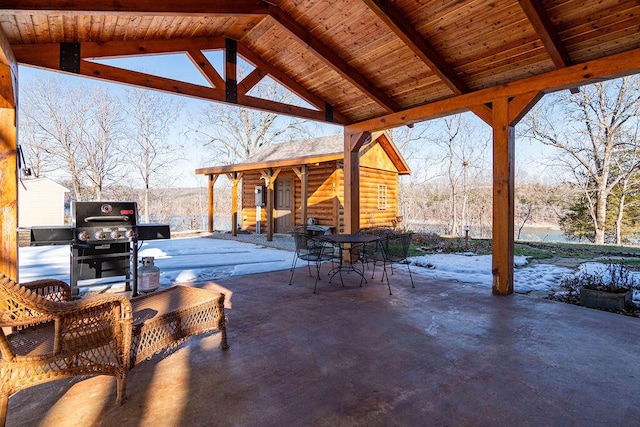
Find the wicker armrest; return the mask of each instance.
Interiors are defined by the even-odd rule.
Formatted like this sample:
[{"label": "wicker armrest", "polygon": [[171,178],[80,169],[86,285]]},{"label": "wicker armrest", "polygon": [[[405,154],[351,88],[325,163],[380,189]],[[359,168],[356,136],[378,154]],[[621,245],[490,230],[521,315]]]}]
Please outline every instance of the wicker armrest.
[{"label": "wicker armrest", "polygon": [[55,316],[56,324],[56,349],[72,350],[83,347],[100,340],[116,338],[125,348],[129,349],[131,337],[132,310],[130,302],[125,297],[114,295],[103,295],[80,300],[57,304]]},{"label": "wicker armrest", "polygon": [[68,284],[62,281],[54,279],[43,279],[25,283],[21,283],[21,285],[35,293],[52,301],[71,301],[72,299],[70,287]]}]

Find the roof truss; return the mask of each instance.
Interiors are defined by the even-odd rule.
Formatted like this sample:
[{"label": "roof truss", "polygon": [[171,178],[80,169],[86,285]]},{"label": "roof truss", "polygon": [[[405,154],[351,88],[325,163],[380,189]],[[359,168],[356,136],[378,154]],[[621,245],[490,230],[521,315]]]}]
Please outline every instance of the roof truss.
[{"label": "roof truss", "polygon": [[[128,41],[101,43],[86,42],[77,44],[80,54],[78,67],[75,73],[88,77],[136,86],[218,102],[319,121],[343,124],[347,123],[346,118],[334,111],[328,103],[304,88],[275,67],[269,64],[245,46],[236,42],[235,55],[239,55],[254,66],[255,70],[238,83],[233,79],[223,79],[204,55],[203,51],[212,50],[228,50],[229,40],[222,37],[181,39]],[[212,87],[208,87],[92,62],[95,59],[146,55],[148,54],[186,53]],[[14,45],[13,49],[18,62],[55,71],[67,71],[61,64],[61,50],[64,44],[58,43],[32,45]],[[247,92],[268,75],[318,110],[311,109],[249,96]],[[237,85],[234,89],[237,96],[232,99],[228,96],[230,85]],[[226,55],[228,62],[235,62]]]}]

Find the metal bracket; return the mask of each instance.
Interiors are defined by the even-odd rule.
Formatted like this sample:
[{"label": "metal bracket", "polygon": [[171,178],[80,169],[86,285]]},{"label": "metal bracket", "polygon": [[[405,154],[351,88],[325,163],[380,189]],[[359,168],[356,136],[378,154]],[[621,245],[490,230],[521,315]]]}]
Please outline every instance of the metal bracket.
[{"label": "metal bracket", "polygon": [[60,70],[63,71],[79,74],[80,72],[80,43],[60,43]]}]

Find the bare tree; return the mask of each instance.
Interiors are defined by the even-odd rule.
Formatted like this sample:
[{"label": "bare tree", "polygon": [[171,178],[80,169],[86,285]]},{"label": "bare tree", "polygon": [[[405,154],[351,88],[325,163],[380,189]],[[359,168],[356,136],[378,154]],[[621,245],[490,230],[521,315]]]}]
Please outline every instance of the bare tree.
[{"label": "bare tree", "polygon": [[[292,118],[267,112],[218,104],[211,104],[202,109],[198,114],[193,114],[190,132],[195,133],[204,147],[208,148],[218,163],[229,164],[245,160],[261,149],[286,138],[299,139],[308,135],[304,127],[306,120]],[[295,97],[272,79],[266,79],[251,90],[253,96],[283,103],[295,103]],[[245,75],[247,70],[239,70],[239,75]]]},{"label": "bare tree", "polygon": [[161,93],[142,89],[132,89],[127,92],[125,108],[128,118],[128,133],[130,142],[126,147],[126,157],[128,166],[136,171],[144,187],[144,202],[143,213],[145,222],[149,222],[150,206],[149,198],[153,179],[158,179],[164,170],[180,159],[178,154],[182,152],[180,144],[168,139],[172,124],[179,118],[177,113],[181,110],[179,102]]},{"label": "bare tree", "polygon": [[625,168],[630,166],[630,162],[623,160],[631,152],[636,151],[639,141],[627,139],[625,130],[631,122],[637,121],[640,110],[640,77],[626,77],[618,80],[583,87],[579,94],[560,94],[550,103],[542,103],[525,119],[526,135],[539,141],[546,145],[558,148],[561,162],[583,186],[594,228],[594,243],[604,244],[607,213],[607,200],[612,190],[626,174]]},{"label": "bare tree", "polygon": [[80,162],[83,135],[90,109],[89,103],[85,102],[83,97],[86,89],[79,85],[72,87],[57,76],[46,80],[38,79],[29,84],[33,87],[24,94],[20,107],[20,112],[22,119],[20,123],[20,136],[23,132],[29,136],[28,140],[21,139],[21,143],[30,148],[25,150],[28,157],[27,162],[38,165],[38,174],[44,174],[56,172],[62,176],[67,176],[72,186],[74,197],[78,200],[82,200],[82,180],[85,169],[85,165]]},{"label": "bare tree", "polygon": [[443,119],[444,128],[443,135],[435,139],[435,144],[441,148],[441,162],[449,189],[449,233],[461,235],[463,227],[468,221],[468,204],[471,187],[470,183],[471,179],[470,174],[478,173],[483,169],[484,156],[488,146],[488,140],[473,135],[473,131],[466,115],[455,115]]},{"label": "bare tree", "polygon": [[122,125],[121,104],[108,93],[94,87],[92,93],[85,101],[92,106],[90,121],[92,125],[83,127],[82,151],[81,151],[83,163],[85,164],[86,176],[94,194],[94,200],[102,200],[102,193],[107,183],[112,183],[117,181],[122,163],[122,156],[119,147]]}]

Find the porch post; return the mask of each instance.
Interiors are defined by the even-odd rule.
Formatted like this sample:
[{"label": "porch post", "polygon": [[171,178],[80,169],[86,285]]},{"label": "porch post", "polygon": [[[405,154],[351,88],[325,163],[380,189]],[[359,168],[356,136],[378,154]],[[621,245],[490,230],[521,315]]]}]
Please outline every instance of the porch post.
[{"label": "porch post", "polygon": [[508,100],[504,98],[493,102],[493,196],[492,271],[493,276],[492,293],[498,295],[507,295],[513,293],[514,253],[514,142],[515,136],[514,127],[509,125],[508,118]]},{"label": "porch post", "polygon": [[[300,220],[302,225],[307,224],[308,216],[307,212],[308,202],[308,167],[306,164],[299,167],[293,167],[292,169],[300,181],[301,183],[301,205],[300,214],[301,218]],[[295,226],[295,212],[294,217],[293,225]],[[295,200],[295,197],[292,199]]]},{"label": "porch post", "polygon": [[237,236],[237,232],[238,206],[238,185],[243,173],[234,172],[227,175],[232,182],[232,196],[231,206],[232,236]]},{"label": "porch post", "polygon": [[492,104],[493,132],[493,195],[492,270],[493,277],[492,290],[493,295],[508,295],[514,293],[514,194],[515,186],[514,179],[515,175],[514,171],[515,161],[514,155],[515,137],[515,125],[541,98],[543,94],[539,92],[532,92],[515,97],[511,100],[504,98],[494,100]]},{"label": "porch post", "polygon": [[17,152],[17,99],[16,95],[18,74],[17,63],[10,46],[3,32],[0,30],[0,184],[0,271],[12,279],[18,281],[18,239],[17,235],[18,217],[18,207]]},{"label": "porch post", "polygon": [[363,144],[371,140],[371,132],[366,132],[351,134],[347,133],[345,129],[344,140],[344,203],[345,233],[355,233],[359,231],[360,225],[360,198],[359,151]]},{"label": "porch post", "polygon": [[210,174],[208,177],[208,232],[214,232],[214,185],[219,175]]}]

